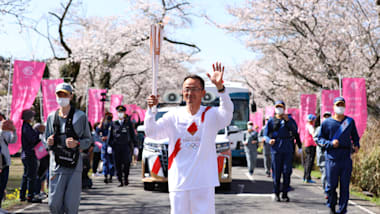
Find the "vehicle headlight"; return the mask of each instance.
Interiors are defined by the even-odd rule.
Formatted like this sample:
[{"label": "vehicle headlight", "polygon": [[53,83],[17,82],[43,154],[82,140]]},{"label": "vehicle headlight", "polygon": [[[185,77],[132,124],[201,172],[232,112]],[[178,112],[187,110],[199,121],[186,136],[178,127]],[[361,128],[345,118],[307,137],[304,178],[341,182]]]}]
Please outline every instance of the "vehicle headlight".
[{"label": "vehicle headlight", "polygon": [[229,142],[225,142],[221,143],[216,143],[216,148],[217,152],[222,152],[230,149],[230,145]]}]

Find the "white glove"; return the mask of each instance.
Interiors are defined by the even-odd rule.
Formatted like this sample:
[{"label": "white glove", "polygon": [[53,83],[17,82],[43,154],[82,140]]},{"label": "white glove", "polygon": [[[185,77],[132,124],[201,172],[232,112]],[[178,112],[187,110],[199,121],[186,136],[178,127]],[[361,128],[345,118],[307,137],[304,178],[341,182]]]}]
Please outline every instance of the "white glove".
[{"label": "white glove", "polygon": [[112,154],[112,147],[108,146],[107,148],[107,152],[108,154]]},{"label": "white glove", "polygon": [[137,156],[138,156],[139,152],[138,148],[136,146],[134,149],[134,155]]},{"label": "white glove", "polygon": [[298,154],[302,154],[302,148],[299,148],[298,150]]}]

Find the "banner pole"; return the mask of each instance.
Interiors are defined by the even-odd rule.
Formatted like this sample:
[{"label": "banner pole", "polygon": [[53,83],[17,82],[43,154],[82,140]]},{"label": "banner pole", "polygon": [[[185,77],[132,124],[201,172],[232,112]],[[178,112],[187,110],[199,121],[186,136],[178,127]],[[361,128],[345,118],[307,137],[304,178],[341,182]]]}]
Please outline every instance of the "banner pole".
[{"label": "banner pole", "polygon": [[12,57],[10,57],[9,64],[9,75],[8,84],[7,99],[6,117],[9,119],[9,114],[10,110],[9,103],[10,92],[12,74],[13,73],[12,70]]},{"label": "banner pole", "polygon": [[40,94],[39,98],[40,106],[40,115],[41,123],[45,122],[44,121],[43,108],[43,101],[42,94],[41,85],[40,87],[39,94]]},{"label": "banner pole", "polygon": [[341,98],[342,96],[342,78],[341,74],[338,75],[339,79],[339,92]]}]

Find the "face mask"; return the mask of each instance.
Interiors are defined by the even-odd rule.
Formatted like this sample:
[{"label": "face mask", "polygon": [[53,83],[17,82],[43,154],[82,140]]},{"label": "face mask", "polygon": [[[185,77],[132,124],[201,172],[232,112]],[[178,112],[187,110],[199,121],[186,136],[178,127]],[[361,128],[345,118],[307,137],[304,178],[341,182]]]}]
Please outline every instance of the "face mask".
[{"label": "face mask", "polygon": [[248,129],[252,129],[254,127],[252,125],[248,125],[247,127]]},{"label": "face mask", "polygon": [[278,108],[275,108],[275,113],[279,115],[282,115],[284,113],[284,109],[280,107],[276,107]]},{"label": "face mask", "polygon": [[68,106],[70,103],[70,98],[61,98],[57,97],[57,99],[56,99],[58,104],[62,107]]},{"label": "face mask", "polygon": [[124,117],[124,113],[118,113],[118,115],[119,119],[123,119]]},{"label": "face mask", "polygon": [[334,106],[334,112],[339,115],[343,115],[345,111],[345,107]]}]

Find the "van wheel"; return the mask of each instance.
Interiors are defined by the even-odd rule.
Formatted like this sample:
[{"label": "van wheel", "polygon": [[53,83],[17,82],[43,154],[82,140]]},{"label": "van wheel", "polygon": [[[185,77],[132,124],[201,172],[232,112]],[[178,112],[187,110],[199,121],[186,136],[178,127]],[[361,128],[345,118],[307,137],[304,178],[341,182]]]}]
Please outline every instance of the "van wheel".
[{"label": "van wheel", "polygon": [[155,186],[153,182],[144,182],[144,190],[149,191],[153,191],[154,190],[154,186]]}]

